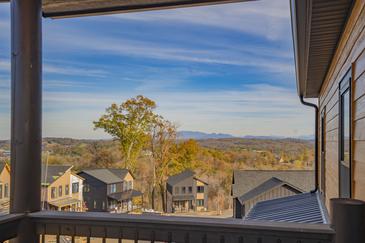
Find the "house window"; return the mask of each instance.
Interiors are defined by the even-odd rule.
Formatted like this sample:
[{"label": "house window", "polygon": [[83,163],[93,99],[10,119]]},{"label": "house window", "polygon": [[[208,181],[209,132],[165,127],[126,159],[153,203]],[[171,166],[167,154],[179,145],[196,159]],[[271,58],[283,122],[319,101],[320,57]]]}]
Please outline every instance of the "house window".
[{"label": "house window", "polygon": [[59,191],[58,194],[60,198],[62,195],[62,186],[63,185],[59,186]]},{"label": "house window", "polygon": [[203,207],[204,205],[204,199],[198,199],[196,202],[197,206],[199,207]]},{"label": "house window", "polygon": [[56,192],[56,187],[52,187],[51,190],[51,197],[52,199],[57,197]]},{"label": "house window", "polygon": [[86,192],[90,192],[90,188],[89,184],[85,184],[83,188],[83,191]]},{"label": "house window", "polygon": [[182,187],[182,194],[185,194],[186,192],[186,187]]},{"label": "house window", "polygon": [[93,202],[93,207],[95,210],[97,205],[95,199]]},{"label": "house window", "polygon": [[340,129],[339,138],[339,159],[340,157],[339,166],[339,191],[340,197],[345,198],[351,198],[351,91],[350,87],[351,81],[351,71],[349,71],[340,83],[340,102],[339,106],[340,108],[339,131]]},{"label": "house window", "polygon": [[191,193],[192,193],[192,186],[189,186],[188,188],[188,192]]},{"label": "house window", "polygon": [[129,181],[128,184],[128,190],[132,190],[133,189],[133,185],[132,181]]},{"label": "house window", "polygon": [[77,182],[73,183],[72,184],[72,193],[78,193],[79,191],[79,183]]},{"label": "house window", "polygon": [[116,184],[111,184],[110,187],[110,193],[115,193],[117,191],[116,188]]},{"label": "house window", "polygon": [[179,194],[179,187],[175,187],[174,190],[175,190],[175,194]]},{"label": "house window", "polygon": [[3,186],[4,185],[0,184],[0,199],[4,198],[3,197]]},{"label": "house window", "polygon": [[7,198],[9,197],[9,185],[7,182],[4,186],[4,197]]},{"label": "house window", "polygon": [[197,186],[197,193],[204,193],[204,186]]},{"label": "house window", "polygon": [[69,195],[69,185],[67,185],[69,184],[65,185],[65,195]]}]

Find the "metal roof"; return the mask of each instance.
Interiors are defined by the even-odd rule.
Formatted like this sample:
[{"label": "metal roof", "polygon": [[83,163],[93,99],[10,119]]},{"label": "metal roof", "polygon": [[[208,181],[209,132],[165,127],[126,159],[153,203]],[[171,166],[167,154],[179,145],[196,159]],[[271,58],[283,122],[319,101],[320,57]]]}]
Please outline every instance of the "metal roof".
[{"label": "metal roof", "polygon": [[296,193],[300,193],[304,192],[300,189],[290,184],[275,177],[273,177],[268,180],[239,197],[238,198],[238,199],[241,203],[242,204],[246,201],[255,197],[263,193],[272,189],[280,186],[284,186],[284,185],[288,187],[292,190],[298,192]]},{"label": "metal roof", "polygon": [[338,44],[352,6],[353,0],[338,0],[334,1],[322,0],[302,1],[304,0],[291,0],[292,27],[295,58],[298,94],[302,95],[306,98],[311,98],[318,97],[322,84],[325,78]]},{"label": "metal roof", "polygon": [[310,192],[287,197],[259,202],[252,208],[244,219],[245,220],[267,221],[276,222],[303,223],[320,224],[324,224],[328,223],[328,215],[324,205],[321,200],[319,193],[310,193]]},{"label": "metal roof", "polygon": [[[79,16],[102,15],[100,14],[119,13],[152,10],[166,9],[195,6],[218,4],[238,2],[253,1],[255,0],[43,0],[42,3],[43,15],[46,17],[59,18]],[[8,0],[0,0],[0,2],[8,2]]]},{"label": "metal roof", "polygon": [[233,172],[232,195],[234,198],[242,196],[266,181],[274,177],[281,180],[286,182],[302,191],[307,192],[313,189],[314,187],[315,174],[313,170],[236,170]]}]

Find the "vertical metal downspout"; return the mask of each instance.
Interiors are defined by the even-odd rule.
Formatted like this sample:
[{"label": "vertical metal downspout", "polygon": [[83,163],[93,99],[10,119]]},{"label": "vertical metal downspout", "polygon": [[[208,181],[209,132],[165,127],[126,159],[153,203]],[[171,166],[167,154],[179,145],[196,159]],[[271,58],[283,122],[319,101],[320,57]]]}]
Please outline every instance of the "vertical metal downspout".
[{"label": "vertical metal downspout", "polygon": [[318,135],[318,131],[319,113],[319,109],[317,105],[304,101],[303,96],[304,95],[300,95],[300,100],[303,105],[308,106],[314,108],[315,112],[315,189],[311,191],[313,193],[318,191],[319,185],[319,172],[318,153],[319,142]]},{"label": "vertical metal downspout", "polygon": [[[11,182],[10,213],[26,213],[39,211],[41,208],[41,165],[42,123],[42,29],[41,0],[11,0]],[[39,242],[35,227],[30,219],[26,218],[20,223],[17,238],[11,241],[18,243],[32,242],[33,243]]]}]

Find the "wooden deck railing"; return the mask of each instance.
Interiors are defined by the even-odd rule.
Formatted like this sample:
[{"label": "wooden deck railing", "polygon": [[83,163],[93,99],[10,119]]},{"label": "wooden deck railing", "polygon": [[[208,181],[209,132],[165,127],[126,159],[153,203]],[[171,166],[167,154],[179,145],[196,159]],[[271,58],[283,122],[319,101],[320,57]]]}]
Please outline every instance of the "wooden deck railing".
[{"label": "wooden deck railing", "polygon": [[19,223],[25,218],[25,215],[21,214],[7,214],[9,215],[4,215],[0,216],[0,242],[16,237]]},{"label": "wooden deck railing", "polygon": [[327,225],[275,223],[261,222],[249,222],[238,219],[226,219],[170,216],[140,215],[115,214],[105,213],[84,213],[62,212],[43,211],[26,215],[36,224],[37,232],[40,236],[42,242],[46,242],[47,237],[54,236],[56,242],[63,242],[66,235],[70,242],[76,242],[77,237],[85,237],[85,242],[91,242],[93,237],[102,238],[101,242],[106,242],[110,239],[117,239],[112,242],[122,242],[122,238],[138,242],[145,241],[149,242],[204,243],[228,243],[232,242],[241,243],[328,243],[333,242],[334,231]]}]

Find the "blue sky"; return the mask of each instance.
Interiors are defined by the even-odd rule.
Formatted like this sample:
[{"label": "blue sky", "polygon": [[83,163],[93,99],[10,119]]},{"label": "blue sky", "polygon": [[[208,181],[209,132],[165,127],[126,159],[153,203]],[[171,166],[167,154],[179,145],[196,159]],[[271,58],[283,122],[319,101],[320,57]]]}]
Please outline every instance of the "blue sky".
[{"label": "blue sky", "polygon": [[[313,134],[313,117],[312,110],[302,106],[296,94],[295,77],[291,34],[289,4],[287,0],[262,1],[172,10],[58,20],[43,19],[44,104],[43,135],[48,136],[84,138],[108,138],[102,131],[94,131],[92,124],[112,102],[120,103],[128,98],[141,94],[155,100],[158,105],[157,111],[168,119],[178,124],[180,130],[229,133],[235,135],[271,135],[294,136]],[[10,132],[10,80],[10,37],[9,4],[0,4],[0,139],[9,138]]]}]

